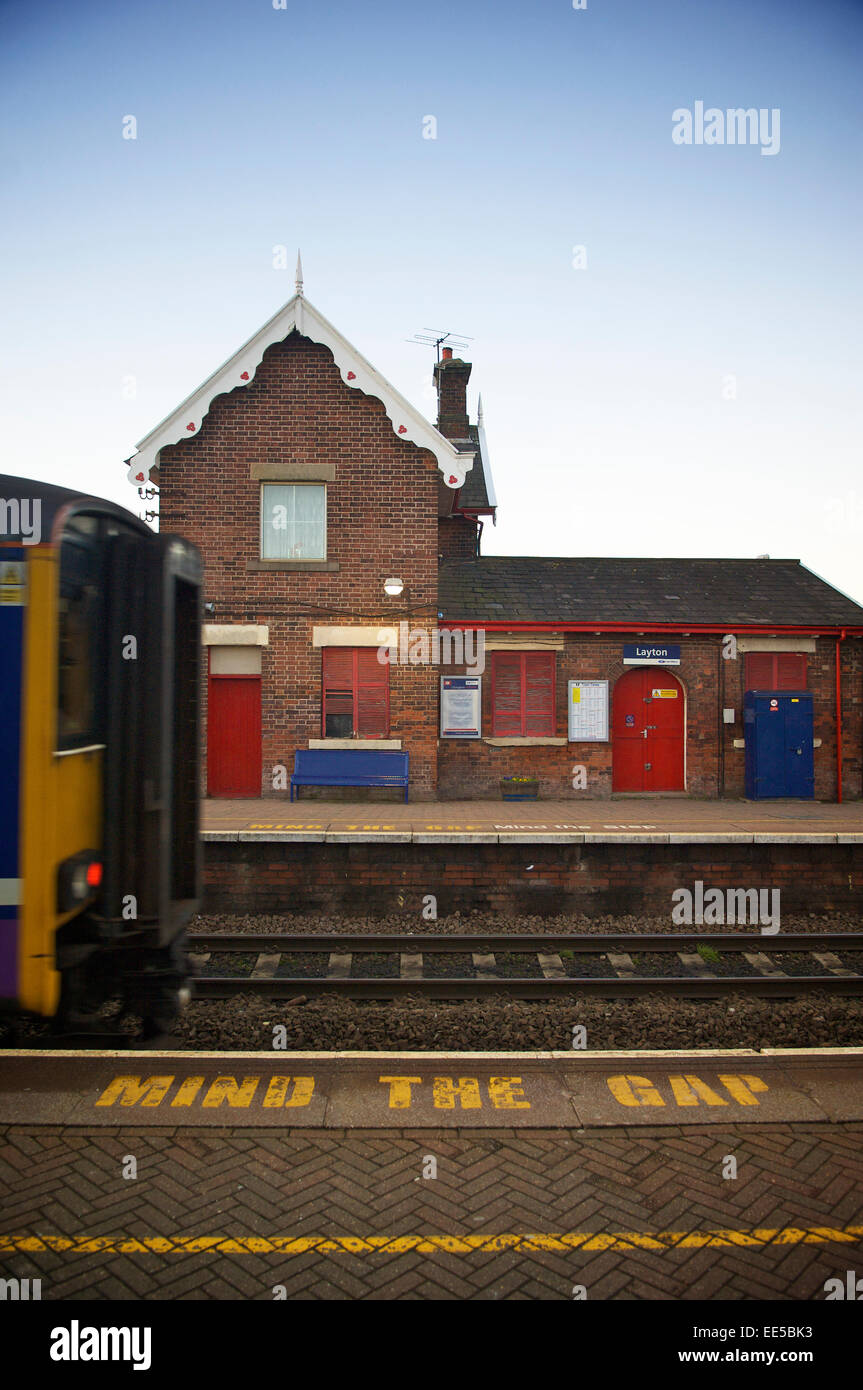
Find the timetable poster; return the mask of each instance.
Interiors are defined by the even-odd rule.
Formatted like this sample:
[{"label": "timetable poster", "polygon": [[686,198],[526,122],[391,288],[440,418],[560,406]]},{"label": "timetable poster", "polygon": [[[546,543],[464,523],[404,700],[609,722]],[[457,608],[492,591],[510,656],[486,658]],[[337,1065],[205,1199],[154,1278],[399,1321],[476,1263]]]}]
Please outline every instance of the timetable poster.
[{"label": "timetable poster", "polygon": [[440,737],[459,738],[479,738],[481,730],[481,677],[442,677],[440,706],[441,714]]},{"label": "timetable poster", "polygon": [[569,680],[568,685],[568,742],[594,741],[608,741],[608,680]]}]

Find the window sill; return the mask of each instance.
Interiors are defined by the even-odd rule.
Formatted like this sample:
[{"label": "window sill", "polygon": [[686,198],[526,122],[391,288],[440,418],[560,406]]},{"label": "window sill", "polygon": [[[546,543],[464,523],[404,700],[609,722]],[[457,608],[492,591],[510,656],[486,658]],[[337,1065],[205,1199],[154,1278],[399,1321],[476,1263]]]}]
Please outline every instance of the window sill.
[{"label": "window sill", "polygon": [[308,749],[313,750],[321,750],[330,749],[345,750],[360,749],[364,751],[372,751],[376,749],[383,751],[400,751],[402,747],[402,739],[392,738],[322,738],[308,740]]},{"label": "window sill", "polygon": [[567,742],[566,737],[488,737],[481,740],[485,743],[494,746],[565,746]]},{"label": "window sill", "polygon": [[306,561],[254,560],[246,562],[246,570],[250,572],[283,571],[309,571],[338,572],[340,568],[339,562],[331,560],[313,561]]}]

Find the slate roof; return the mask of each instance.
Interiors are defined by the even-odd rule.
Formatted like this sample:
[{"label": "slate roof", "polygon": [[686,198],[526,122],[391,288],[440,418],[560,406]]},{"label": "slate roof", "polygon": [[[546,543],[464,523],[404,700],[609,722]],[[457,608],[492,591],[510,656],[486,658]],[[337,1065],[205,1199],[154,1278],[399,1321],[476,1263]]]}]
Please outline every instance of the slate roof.
[{"label": "slate roof", "polygon": [[476,450],[476,455],[472,469],[467,475],[458,497],[457,510],[487,509],[494,505],[489,499],[489,491],[487,479],[488,461],[484,455],[482,433],[477,425],[469,423],[469,433]]},{"label": "slate roof", "polygon": [[737,625],[836,627],[863,627],[863,608],[802,565],[797,559],[658,559],[483,556],[471,561],[443,561],[439,570],[439,607],[446,620],[468,619],[522,622],[632,622],[642,626],[669,622],[717,624],[733,629]]}]

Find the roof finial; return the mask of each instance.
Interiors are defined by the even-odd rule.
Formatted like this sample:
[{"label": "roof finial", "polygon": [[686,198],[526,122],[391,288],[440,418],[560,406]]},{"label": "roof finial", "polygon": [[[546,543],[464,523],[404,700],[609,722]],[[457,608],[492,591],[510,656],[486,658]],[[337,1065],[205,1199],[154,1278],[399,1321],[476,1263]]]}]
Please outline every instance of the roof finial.
[{"label": "roof finial", "polygon": [[303,276],[300,252],[298,248],[295,282],[297,296],[303,296]]},{"label": "roof finial", "polygon": [[477,410],[477,424],[480,428],[483,424],[483,415],[482,398],[480,393],[478,397]]}]

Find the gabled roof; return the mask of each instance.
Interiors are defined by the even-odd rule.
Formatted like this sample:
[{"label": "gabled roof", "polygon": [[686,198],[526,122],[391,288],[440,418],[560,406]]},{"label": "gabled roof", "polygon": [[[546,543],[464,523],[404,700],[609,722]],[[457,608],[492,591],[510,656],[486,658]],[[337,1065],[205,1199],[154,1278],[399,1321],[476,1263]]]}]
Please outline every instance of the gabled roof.
[{"label": "gabled roof", "polygon": [[473,463],[473,454],[459,451],[373,367],[304,297],[301,289],[264,326],[167,417],[137,444],[137,452],[129,461],[128,480],[139,487],[147,483],[161,448],[197,434],[215,396],[250,384],[267,348],[281,341],[294,331],[329,347],[346,385],[380,399],[398,437],[433,452],[445,484],[454,490],[462,487]]},{"label": "gabled roof", "polygon": [[443,561],[439,568],[439,609],[447,621],[567,623],[606,624],[630,622],[649,629],[650,624],[719,625],[732,631],[739,626],[863,629],[863,608],[796,560],[740,559],[525,557],[485,556],[469,561]]}]

